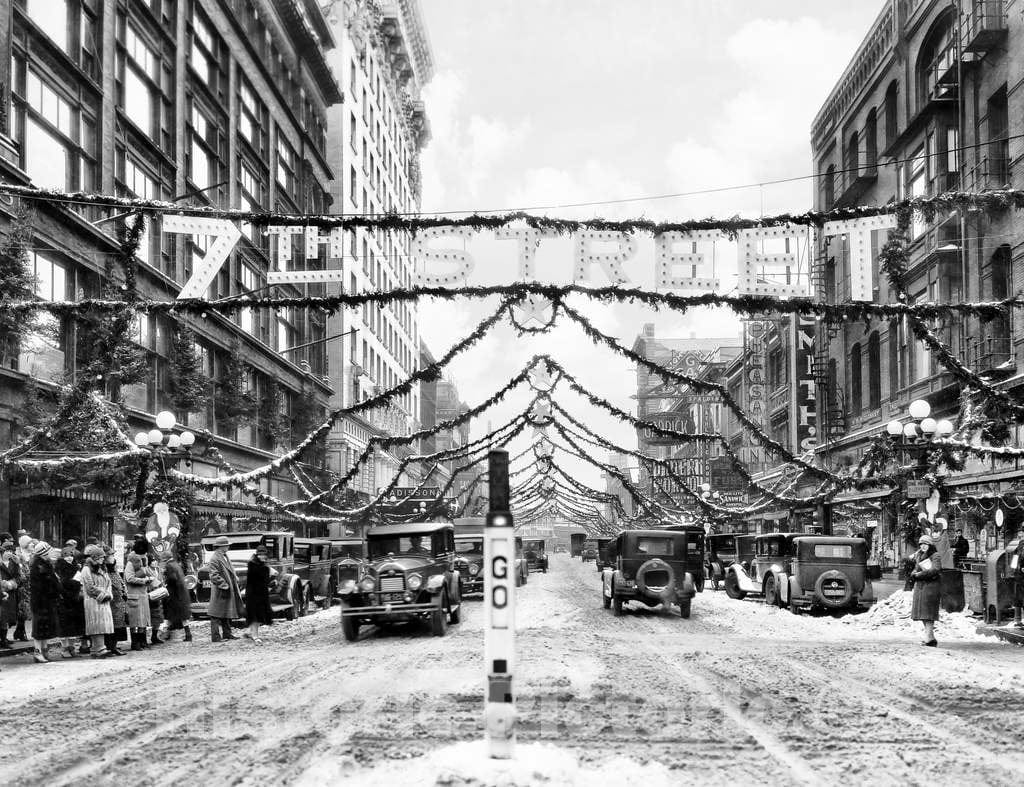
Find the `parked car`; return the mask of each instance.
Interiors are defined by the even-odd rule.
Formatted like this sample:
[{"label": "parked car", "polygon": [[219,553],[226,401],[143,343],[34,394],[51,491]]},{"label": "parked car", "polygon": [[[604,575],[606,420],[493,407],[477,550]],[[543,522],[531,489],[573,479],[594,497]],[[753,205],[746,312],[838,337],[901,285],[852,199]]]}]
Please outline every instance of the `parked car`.
[{"label": "parked car", "polygon": [[600,572],[607,568],[611,568],[614,564],[613,545],[614,539],[610,538],[596,538],[597,546],[597,554],[596,563],[597,571]]},{"label": "parked car", "polygon": [[582,555],[583,547],[586,537],[585,533],[570,533],[570,557],[578,557]]},{"label": "parked car", "polygon": [[545,539],[525,539],[523,543],[527,566],[527,572],[536,571],[547,573],[548,567],[548,558],[545,549]]},{"label": "parked car", "polygon": [[873,585],[868,575],[867,545],[864,539],[828,536],[805,536],[794,539],[794,553],[788,574],[778,574],[775,584],[779,591],[775,601],[780,607],[788,606],[795,615],[806,609],[821,608],[831,610],[848,609],[855,610],[875,603]]},{"label": "parked car", "polygon": [[362,538],[330,538],[332,565],[334,598],[343,582],[348,579],[358,579],[361,574],[362,567],[366,560],[366,544]]},{"label": "parked car", "polygon": [[484,585],[483,562],[483,534],[458,533],[455,537],[455,548],[456,554],[455,565],[460,575],[461,583],[461,596],[478,593],[483,594]]},{"label": "parked car", "polygon": [[706,537],[705,574],[713,589],[720,590],[724,582],[726,569],[734,563],[748,566],[754,555],[754,535],[736,534],[714,534]]},{"label": "parked car", "polygon": [[592,560],[596,561],[598,556],[598,544],[596,540],[592,539],[585,540],[582,548],[581,557],[584,563]]},{"label": "parked car", "polygon": [[524,554],[523,543],[523,537],[515,536],[515,560],[516,582],[517,587],[524,585],[528,582],[529,574],[528,564]]},{"label": "parked car", "polygon": [[634,601],[650,606],[663,604],[667,610],[673,602],[679,606],[681,617],[690,618],[692,600],[703,584],[703,530],[677,531],[655,530],[627,530],[619,534],[613,545],[615,564],[602,572],[602,592],[604,608],[613,608],[615,616],[621,616],[625,602]]},{"label": "parked car", "polygon": [[371,528],[367,534],[368,559],[358,580],[346,580],[338,589],[342,598],[341,625],[345,640],[355,641],[362,625],[428,619],[434,636],[444,636],[449,624],[458,624],[461,616],[461,603],[459,573],[455,567],[455,541],[453,524],[444,522],[419,522]]},{"label": "parked car", "polygon": [[[224,534],[230,542],[227,555],[238,578],[240,590],[244,598],[248,562],[259,545],[268,549],[267,561],[274,579],[274,586],[271,593],[271,610],[276,613],[283,613],[286,619],[292,620],[307,613],[310,598],[308,585],[295,569],[294,534],[286,531],[244,531]],[[209,575],[208,563],[215,550],[214,543],[221,533],[204,537],[201,541],[195,603],[191,604],[193,615],[205,615],[212,587]]]},{"label": "parked car", "polygon": [[335,566],[340,561],[329,539],[296,537],[294,541],[294,562],[293,571],[302,581],[307,607],[312,601],[326,609],[330,607],[335,596]]},{"label": "parked car", "polygon": [[763,595],[768,603],[776,603],[780,575],[788,575],[794,552],[794,540],[802,534],[796,533],[775,533],[754,536],[754,556],[746,566],[741,562],[735,562],[725,570],[724,583],[725,591],[730,598],[741,599],[750,594]]}]

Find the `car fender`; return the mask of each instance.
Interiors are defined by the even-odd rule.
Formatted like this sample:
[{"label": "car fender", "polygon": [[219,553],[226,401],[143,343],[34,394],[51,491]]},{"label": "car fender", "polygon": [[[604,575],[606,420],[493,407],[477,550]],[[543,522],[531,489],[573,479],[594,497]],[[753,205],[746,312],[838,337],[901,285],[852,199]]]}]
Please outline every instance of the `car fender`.
[{"label": "car fender", "polygon": [[869,579],[865,578],[863,587],[859,595],[859,602],[862,604],[872,604],[876,601],[873,589],[873,582]]},{"label": "car fender", "polygon": [[796,576],[790,576],[787,583],[785,585],[786,593],[784,600],[790,603],[803,595],[803,591]]},{"label": "car fender", "polygon": [[696,593],[696,584],[691,572],[686,572],[683,577],[681,584],[677,585],[677,592],[678,596],[684,599],[694,597]]},{"label": "car fender", "polygon": [[292,589],[297,585],[300,593],[303,587],[303,583],[300,577],[296,574],[288,572],[283,572],[277,576],[277,588],[272,597],[276,598],[282,603],[290,603]]},{"label": "car fender", "polygon": [[726,570],[726,573],[732,572],[736,577],[739,588],[744,591],[750,593],[761,593],[761,585],[754,580],[743,567],[740,563],[735,563]]},{"label": "car fender", "polygon": [[788,602],[790,598],[790,589],[789,578],[785,572],[773,570],[769,572],[775,581],[775,585],[778,590],[780,600],[784,602]]}]

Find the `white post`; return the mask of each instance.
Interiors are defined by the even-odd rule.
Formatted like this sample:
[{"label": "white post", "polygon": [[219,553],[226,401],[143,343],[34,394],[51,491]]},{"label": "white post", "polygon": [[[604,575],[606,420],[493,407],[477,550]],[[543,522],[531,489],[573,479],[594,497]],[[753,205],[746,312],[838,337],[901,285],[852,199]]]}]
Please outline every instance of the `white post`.
[{"label": "white post", "polygon": [[515,539],[512,518],[509,513],[488,513],[484,539],[485,649],[485,725],[489,756],[498,759],[510,759],[514,754],[516,716],[512,683],[515,664]]}]

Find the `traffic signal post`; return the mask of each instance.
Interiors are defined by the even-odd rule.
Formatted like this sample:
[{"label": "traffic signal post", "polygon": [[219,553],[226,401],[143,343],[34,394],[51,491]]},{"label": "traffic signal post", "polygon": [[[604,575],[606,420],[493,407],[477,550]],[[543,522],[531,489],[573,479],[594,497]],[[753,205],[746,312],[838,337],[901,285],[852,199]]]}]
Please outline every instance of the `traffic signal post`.
[{"label": "traffic signal post", "polygon": [[515,662],[515,537],[510,505],[508,470],[508,452],[496,450],[488,453],[490,505],[484,532],[485,658],[486,683],[485,688],[485,726],[489,757],[496,759],[510,759],[514,754],[516,717],[512,684]]}]

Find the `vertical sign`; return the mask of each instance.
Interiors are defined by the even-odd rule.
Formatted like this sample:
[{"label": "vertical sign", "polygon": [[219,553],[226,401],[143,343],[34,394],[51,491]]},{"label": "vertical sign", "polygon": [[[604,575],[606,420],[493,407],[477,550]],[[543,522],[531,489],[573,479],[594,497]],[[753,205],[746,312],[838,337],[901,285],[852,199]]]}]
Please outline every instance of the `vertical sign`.
[{"label": "vertical sign", "polygon": [[485,661],[485,727],[489,756],[496,759],[512,758],[515,742],[515,709],[512,682],[515,660],[514,582],[515,564],[515,537],[512,516],[509,510],[510,497],[508,473],[508,452],[495,450],[488,453],[490,509],[487,515],[484,538]]},{"label": "vertical sign", "polygon": [[790,318],[792,346],[792,372],[793,388],[790,399],[791,412],[790,425],[793,453],[799,453],[814,448],[818,443],[817,414],[815,396],[815,381],[813,372],[816,323],[813,318],[794,314]]},{"label": "vertical sign", "polygon": [[[765,346],[768,328],[768,322],[760,320],[745,320],[744,325],[744,343],[745,363],[742,382],[744,394],[741,404],[753,421],[763,429],[767,430],[767,409],[765,367]],[[745,446],[743,458],[748,465],[755,466],[762,463],[762,455],[759,446]]]}]

